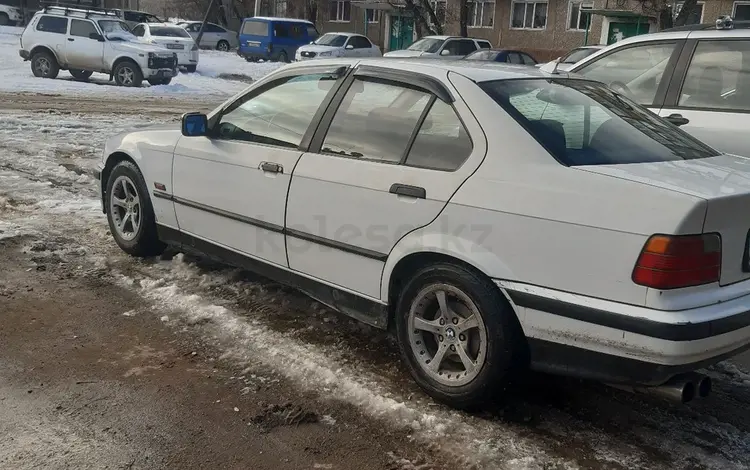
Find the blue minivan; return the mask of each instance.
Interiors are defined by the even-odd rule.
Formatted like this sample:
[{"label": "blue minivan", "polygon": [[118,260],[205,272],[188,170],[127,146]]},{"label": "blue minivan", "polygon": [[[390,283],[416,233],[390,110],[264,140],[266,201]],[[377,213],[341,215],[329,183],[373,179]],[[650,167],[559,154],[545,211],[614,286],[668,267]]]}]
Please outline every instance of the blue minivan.
[{"label": "blue minivan", "polygon": [[256,61],[260,59],[276,61],[287,62],[294,58],[297,48],[316,40],[319,34],[314,24],[310,21],[299,19],[260,17],[252,17],[243,19],[242,27],[240,28],[238,54],[249,61]]}]

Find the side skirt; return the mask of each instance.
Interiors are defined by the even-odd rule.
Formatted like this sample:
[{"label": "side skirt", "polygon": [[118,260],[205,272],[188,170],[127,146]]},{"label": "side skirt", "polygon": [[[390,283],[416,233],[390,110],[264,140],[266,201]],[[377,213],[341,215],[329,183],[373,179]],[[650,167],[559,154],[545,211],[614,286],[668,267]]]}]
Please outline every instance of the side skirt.
[{"label": "side skirt", "polygon": [[383,329],[387,328],[388,313],[387,306],[382,304],[336,288],[293,272],[238,253],[168,227],[157,224],[157,230],[159,239],[184,251],[207,256],[228,264],[256,273],[277,282],[299,290],[316,300],[353,318],[375,327]]}]

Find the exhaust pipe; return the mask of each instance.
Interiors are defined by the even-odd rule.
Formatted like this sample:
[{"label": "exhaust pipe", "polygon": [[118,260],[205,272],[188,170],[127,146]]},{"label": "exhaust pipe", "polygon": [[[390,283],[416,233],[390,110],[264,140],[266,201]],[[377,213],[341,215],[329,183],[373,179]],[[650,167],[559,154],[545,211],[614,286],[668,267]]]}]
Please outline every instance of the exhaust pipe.
[{"label": "exhaust pipe", "polygon": [[[703,376],[706,380],[696,382],[693,380],[702,378],[689,375],[682,375],[674,377],[664,384],[659,386],[630,386],[614,384],[607,384],[611,387],[637,394],[642,394],[664,399],[675,402],[683,403],[687,403],[693,400],[699,391],[701,382],[704,387],[703,391],[706,397],[710,393],[711,385],[710,378]],[[695,374],[697,376],[701,374]]]},{"label": "exhaust pipe", "polygon": [[688,374],[687,375],[691,381],[695,384],[696,389],[697,397],[701,398],[705,398],[709,396],[712,390],[712,379],[705,375],[693,372]]}]

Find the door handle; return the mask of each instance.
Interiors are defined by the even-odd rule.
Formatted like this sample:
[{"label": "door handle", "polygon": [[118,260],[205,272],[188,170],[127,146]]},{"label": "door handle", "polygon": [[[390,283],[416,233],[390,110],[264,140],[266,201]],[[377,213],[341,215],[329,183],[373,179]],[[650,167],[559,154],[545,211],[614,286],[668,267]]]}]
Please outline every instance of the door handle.
[{"label": "door handle", "polygon": [[684,117],[680,114],[672,114],[668,116],[665,119],[670,122],[676,126],[680,126],[690,123],[689,119],[688,119]]},{"label": "door handle", "polygon": [[389,192],[395,194],[415,198],[422,199],[426,199],[426,190],[422,187],[401,184],[399,183],[394,183],[390,188]]},{"label": "door handle", "polygon": [[73,38],[67,38],[68,41],[72,42],[76,39]]},{"label": "door handle", "polygon": [[277,163],[269,162],[262,162],[260,166],[262,170],[262,171],[266,172],[277,173],[283,173],[283,166]]}]

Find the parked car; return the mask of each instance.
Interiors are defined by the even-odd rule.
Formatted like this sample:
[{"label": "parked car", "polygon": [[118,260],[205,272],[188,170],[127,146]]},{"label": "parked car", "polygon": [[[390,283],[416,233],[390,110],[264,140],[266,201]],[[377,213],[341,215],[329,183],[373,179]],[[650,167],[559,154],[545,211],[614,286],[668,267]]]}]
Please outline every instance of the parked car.
[{"label": "parked car", "polygon": [[601,83],[530,67],[477,67],[473,61],[342,59],[301,62],[278,69],[208,114],[184,114],[181,127],[144,129],[109,138],[97,167],[103,206],[114,241],[131,256],[159,255],[167,244],[217,257],[298,288],[330,307],[382,329],[394,324],[403,360],[416,381],[432,396],[458,408],[472,407],[499,393],[516,372],[529,368],[623,385],[636,385],[686,401],[709,393],[711,379],[691,372],[722,360],[750,347],[750,261],[748,257],[750,218],[736,216],[750,204],[750,159],[721,154]]},{"label": "parked car", "polygon": [[318,38],[310,44],[301,46],[297,50],[294,60],[305,60],[317,58],[334,57],[379,57],[382,55],[378,46],[374,44],[365,36],[353,33],[326,33]]},{"label": "parked car", "polygon": [[33,74],[37,77],[56,78],[60,70],[68,70],[76,80],[87,80],[94,72],[107,73],[119,86],[140,87],[144,78],[153,85],[168,84],[177,73],[177,54],[158,45],[141,43],[131,32],[129,26],[113,13],[105,10],[89,10],[49,6],[37,12],[22,33],[19,53],[22,58],[30,61]]},{"label": "parked car", "polygon": [[470,60],[487,61],[505,63],[524,65],[536,65],[537,61],[529,54],[521,51],[506,49],[482,49],[469,54],[463,58],[466,60]]},{"label": "parked car", "polygon": [[141,38],[145,43],[160,45],[171,51],[175,52],[178,60],[177,65],[185,67],[188,72],[195,72],[199,61],[199,52],[198,47],[193,39],[184,28],[168,23],[142,23],[134,27],[132,31],[135,36]]},{"label": "parked car", "polygon": [[[238,33],[227,29],[219,25],[212,23],[206,23],[200,45],[200,47],[214,49],[221,51],[228,51],[238,47]],[[198,21],[191,21],[176,23],[181,27],[185,28],[192,38],[197,40],[201,28],[202,22]]]},{"label": "parked car", "polygon": [[166,22],[155,15],[146,12],[130,10],[113,9],[120,17],[131,29],[141,23],[163,23]]},{"label": "parked car", "polygon": [[0,26],[10,26],[23,23],[23,17],[22,10],[18,8],[4,4],[0,4]]},{"label": "parked car", "polygon": [[647,34],[622,40],[576,63],[570,70],[591,79],[602,81],[674,123],[701,140],[721,151],[750,157],[750,135],[746,131],[750,126],[750,29],[717,29],[712,30],[694,30]]},{"label": "parked car", "polygon": [[[564,71],[570,70],[574,64],[593,54],[606,47],[603,45],[589,45],[576,48],[572,50],[567,54],[561,58],[557,70]],[[544,64],[538,64],[539,67]]]},{"label": "parked car", "polygon": [[484,49],[492,49],[492,45],[489,41],[482,39],[478,39],[448,36],[426,36],[412,44],[405,50],[390,51],[382,55],[385,57],[396,57],[400,58],[409,57],[426,57],[449,58],[453,59],[465,56],[477,50]]},{"label": "parked car", "polygon": [[295,57],[297,49],[301,46],[310,43],[318,38],[319,34],[314,24],[310,21],[297,19],[261,17],[244,18],[240,32],[238,54],[249,61],[261,60],[268,60],[286,62]]}]

